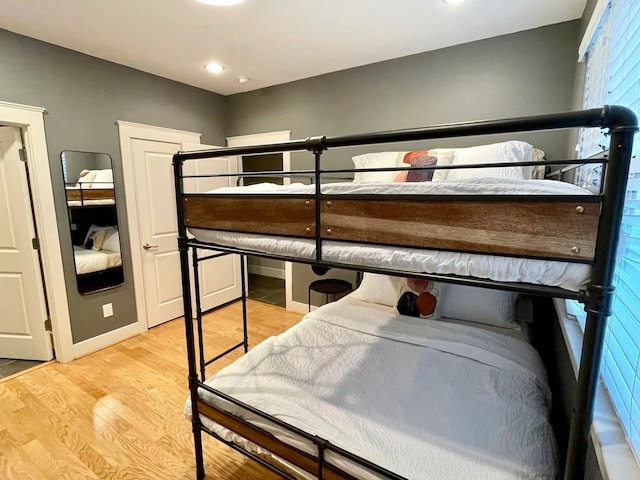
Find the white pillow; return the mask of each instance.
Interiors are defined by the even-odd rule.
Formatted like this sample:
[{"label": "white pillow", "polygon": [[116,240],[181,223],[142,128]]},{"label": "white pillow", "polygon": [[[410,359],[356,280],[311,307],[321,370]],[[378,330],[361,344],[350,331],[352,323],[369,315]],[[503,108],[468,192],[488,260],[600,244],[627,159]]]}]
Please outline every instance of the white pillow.
[{"label": "white pillow", "polygon": [[87,172],[82,176],[78,178],[77,182],[77,186],[79,186],[79,184],[84,183],[90,184],[94,179],[96,175],[96,171],[95,170],[91,170],[87,171],[88,170],[83,170],[83,172]]},{"label": "white pillow", "polygon": [[106,228],[106,234],[104,240],[102,244],[102,250],[107,250],[116,252],[120,252],[120,245],[119,232],[117,228],[113,227]]},{"label": "white pillow", "polygon": [[[401,165],[406,167],[409,165],[403,165],[401,160],[406,152],[380,152],[378,153],[369,153],[353,157],[352,160],[356,170],[367,168],[393,168]],[[398,171],[368,172],[356,172],[354,174],[354,183],[372,183],[376,182],[387,183],[392,183]]]},{"label": "white pillow", "polygon": [[[544,179],[546,171],[546,165],[542,164],[541,165],[533,167],[532,172],[532,179]],[[546,153],[544,151],[533,147],[533,151],[532,155],[533,161],[538,162],[544,162]]]},{"label": "white pillow", "polygon": [[[356,170],[366,168],[385,168],[402,167],[406,168],[411,166],[403,161],[405,156],[410,151],[402,151],[398,152],[390,152],[370,153],[358,156],[352,158]],[[376,182],[389,183],[393,182],[400,171],[385,171],[383,172],[355,172],[354,177],[354,183],[372,183]],[[452,162],[454,155],[454,149],[429,149],[428,155],[437,157],[437,165],[448,165]]]},{"label": "white pillow", "polygon": [[[473,165],[493,163],[505,163],[533,161],[533,148],[529,143],[518,141],[510,141],[501,143],[465,148],[454,149],[454,158],[450,165]],[[436,171],[434,175],[434,181],[458,181],[466,179],[490,177],[497,178],[508,178],[531,179],[533,167],[527,166],[515,166],[513,167],[479,168],[469,169],[457,169]]]},{"label": "white pillow", "polygon": [[[90,249],[97,251],[101,249],[105,238],[106,232],[106,227],[102,227],[92,224],[89,229],[85,237],[83,244],[85,248]],[[91,244],[89,247],[89,240],[91,240]]]},{"label": "white pillow", "polygon": [[95,176],[92,183],[91,188],[113,188],[113,175],[111,169],[105,169],[103,170],[99,170],[95,171]]},{"label": "white pillow", "polygon": [[515,308],[517,293],[513,292],[450,284],[448,287],[446,300],[441,307],[441,316],[445,317],[507,328],[519,328],[515,322]]},{"label": "white pillow", "polygon": [[397,304],[400,294],[400,290],[405,280],[404,278],[394,277],[384,275],[365,272],[360,286],[353,292],[352,296],[361,301],[385,305],[395,308]]}]

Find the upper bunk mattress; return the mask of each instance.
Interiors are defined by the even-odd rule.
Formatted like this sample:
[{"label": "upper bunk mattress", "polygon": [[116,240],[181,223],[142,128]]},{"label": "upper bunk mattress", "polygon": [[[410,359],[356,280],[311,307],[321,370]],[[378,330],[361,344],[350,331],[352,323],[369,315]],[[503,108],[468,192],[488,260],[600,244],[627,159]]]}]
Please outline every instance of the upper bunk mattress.
[{"label": "upper bunk mattress", "polygon": [[[591,267],[585,264],[514,257],[452,252],[414,248],[368,245],[324,240],[322,250],[323,261],[399,270],[409,272],[456,275],[488,279],[505,282],[517,282],[559,287],[571,291],[578,291],[585,287],[590,278]],[[322,194],[391,194],[426,195],[591,195],[588,191],[564,182],[544,180],[525,180],[484,178],[457,182],[382,183],[338,183],[322,185]],[[299,259],[315,259],[316,249],[315,240],[190,228],[190,233],[199,241]],[[232,187],[213,190],[210,194],[313,194],[316,186],[297,184],[283,186],[272,184],[258,184],[246,187]],[[514,222],[528,222],[528,218],[514,218]]]},{"label": "upper bunk mattress", "polygon": [[[208,380],[207,384],[305,431],[322,437],[334,444],[409,479],[441,478],[456,479],[551,479],[557,476],[557,453],[552,429],[548,421],[550,395],[542,362],[533,348],[523,341],[468,326],[408,317],[374,308],[369,304],[347,297],[310,313],[297,325],[280,335],[268,339]],[[238,407],[201,390],[200,395],[207,403],[232,413],[275,435],[278,439],[308,453],[315,454],[315,448],[310,442]],[[325,456],[326,460],[357,478],[367,479],[382,478],[329,450]],[[201,415],[204,424],[219,435],[260,454],[266,453],[259,447]],[[191,414],[189,402],[185,413]]]}]

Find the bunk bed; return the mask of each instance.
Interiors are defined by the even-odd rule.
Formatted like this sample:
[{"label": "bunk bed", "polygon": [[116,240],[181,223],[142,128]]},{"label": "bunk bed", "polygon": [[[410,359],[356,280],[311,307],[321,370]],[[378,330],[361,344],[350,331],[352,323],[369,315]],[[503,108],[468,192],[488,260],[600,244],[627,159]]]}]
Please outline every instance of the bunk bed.
[{"label": "bunk bed", "polygon": [[[554,478],[554,470],[529,468],[553,463],[555,454],[541,407],[548,399],[543,373],[539,372],[535,355],[522,342],[479,330],[461,342],[452,337],[465,336],[465,326],[415,320],[366,304],[351,296],[309,314],[300,324],[281,335],[266,341],[207,381],[206,366],[239,347],[248,352],[244,261],[241,265],[244,341],[207,361],[202,342],[202,313],[198,296],[191,298],[189,253],[192,249],[195,291],[199,292],[198,263],[226,254],[255,255],[400,277],[422,278],[447,284],[572,299],[584,302],[587,316],[576,396],[564,472],[567,480],[583,476],[605,326],[613,293],[612,278],[634,133],[638,122],[631,110],[609,105],[600,109],[512,119],[465,123],[336,137],[316,137],[276,144],[176,153],[174,167],[184,307],[190,313],[195,300],[197,337],[189,314],[185,318],[189,370],[190,410],[194,438],[197,478],[204,478],[201,433],[206,432],[285,478],[442,478],[447,469],[478,478]],[[330,148],[581,127],[609,129],[610,147],[607,159],[583,159],[546,162],[550,166],[597,163],[604,166],[603,191],[595,195],[557,182],[543,181],[530,190],[531,182],[502,180],[481,191],[467,182],[388,185],[322,184],[323,176],[356,172],[352,169],[322,169],[322,154]],[[313,186],[249,187],[202,194],[184,192],[183,162],[226,156],[301,150],[314,153],[314,169],[291,172],[262,172],[266,175],[312,175]],[[471,366],[497,368],[523,396],[509,407],[509,418],[525,422],[503,427],[504,438],[487,439],[491,430],[469,416],[448,416],[446,403],[432,414],[415,415],[421,407],[419,392],[432,401],[444,401],[438,392],[459,384],[474,389],[473,380],[487,372],[464,376]],[[338,395],[320,391],[319,398],[332,400],[312,407],[314,394],[301,401],[303,413],[286,403],[273,410],[272,400],[260,376],[293,376],[296,382],[338,379],[349,387]],[[357,380],[368,375],[343,375],[355,358],[365,370],[385,363],[371,353],[380,349],[390,369],[379,369],[385,384],[375,389]],[[416,170],[441,172],[473,168],[513,168],[515,163],[418,166]],[[440,268],[453,263],[449,254],[473,264],[491,257],[493,267],[487,270]],[[441,365],[447,376],[438,376],[438,368],[416,369],[408,383],[398,384],[408,360],[431,366]],[[540,267],[562,269],[561,277],[514,275],[508,270],[524,272]],[[490,403],[507,396],[501,388],[478,413],[486,422],[501,421],[505,416],[492,417]],[[410,388],[410,392],[387,404],[389,415],[367,418],[381,411],[380,398]],[[473,445],[464,444],[459,435],[463,425],[472,426]],[[300,367],[293,351],[307,344],[304,354],[311,363]],[[391,167],[359,171],[407,171],[414,167]],[[355,344],[370,345],[367,350],[345,356]],[[456,456],[442,453],[462,442],[464,447]],[[333,348],[335,362],[317,354]],[[485,458],[491,458],[495,468],[482,469]],[[523,160],[517,165],[531,168],[536,162]],[[414,450],[410,456],[396,457],[406,450]],[[438,429],[433,424],[439,419],[446,423]],[[199,257],[198,250],[216,251]],[[470,347],[460,352],[459,341]],[[451,411],[464,413],[464,406]]]},{"label": "bunk bed", "polygon": [[111,169],[105,169],[101,170],[83,170],[80,176],[76,182],[65,184],[66,197],[68,207],[86,207],[104,205],[115,205],[115,195],[113,179],[113,174]]}]

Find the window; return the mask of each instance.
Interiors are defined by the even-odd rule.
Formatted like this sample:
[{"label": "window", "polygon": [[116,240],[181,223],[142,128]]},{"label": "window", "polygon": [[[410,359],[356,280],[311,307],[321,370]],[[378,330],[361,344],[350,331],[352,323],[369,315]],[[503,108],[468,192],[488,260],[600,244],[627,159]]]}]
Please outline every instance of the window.
[{"label": "window", "polygon": [[[640,138],[636,137],[628,184],[615,276],[616,291],[613,303],[613,312],[607,327],[601,372],[604,381],[636,456],[640,458],[640,292],[638,288],[640,284],[640,196],[638,192],[640,188]],[[640,3],[636,0],[610,0],[599,19],[599,25],[586,55],[587,69],[583,106],[588,108],[603,104],[615,104],[624,105],[640,113]],[[584,158],[600,151],[601,136],[595,128],[595,134],[583,132],[580,137],[580,156]]]}]

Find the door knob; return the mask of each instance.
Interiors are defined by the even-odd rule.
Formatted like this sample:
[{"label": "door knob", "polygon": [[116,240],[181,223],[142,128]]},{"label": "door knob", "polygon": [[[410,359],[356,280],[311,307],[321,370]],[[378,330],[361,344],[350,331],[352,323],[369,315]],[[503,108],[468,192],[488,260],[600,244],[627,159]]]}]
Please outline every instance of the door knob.
[{"label": "door knob", "polygon": [[158,245],[151,245],[147,243],[146,242],[143,246],[143,250],[144,249],[148,251],[148,250],[158,248]]}]

